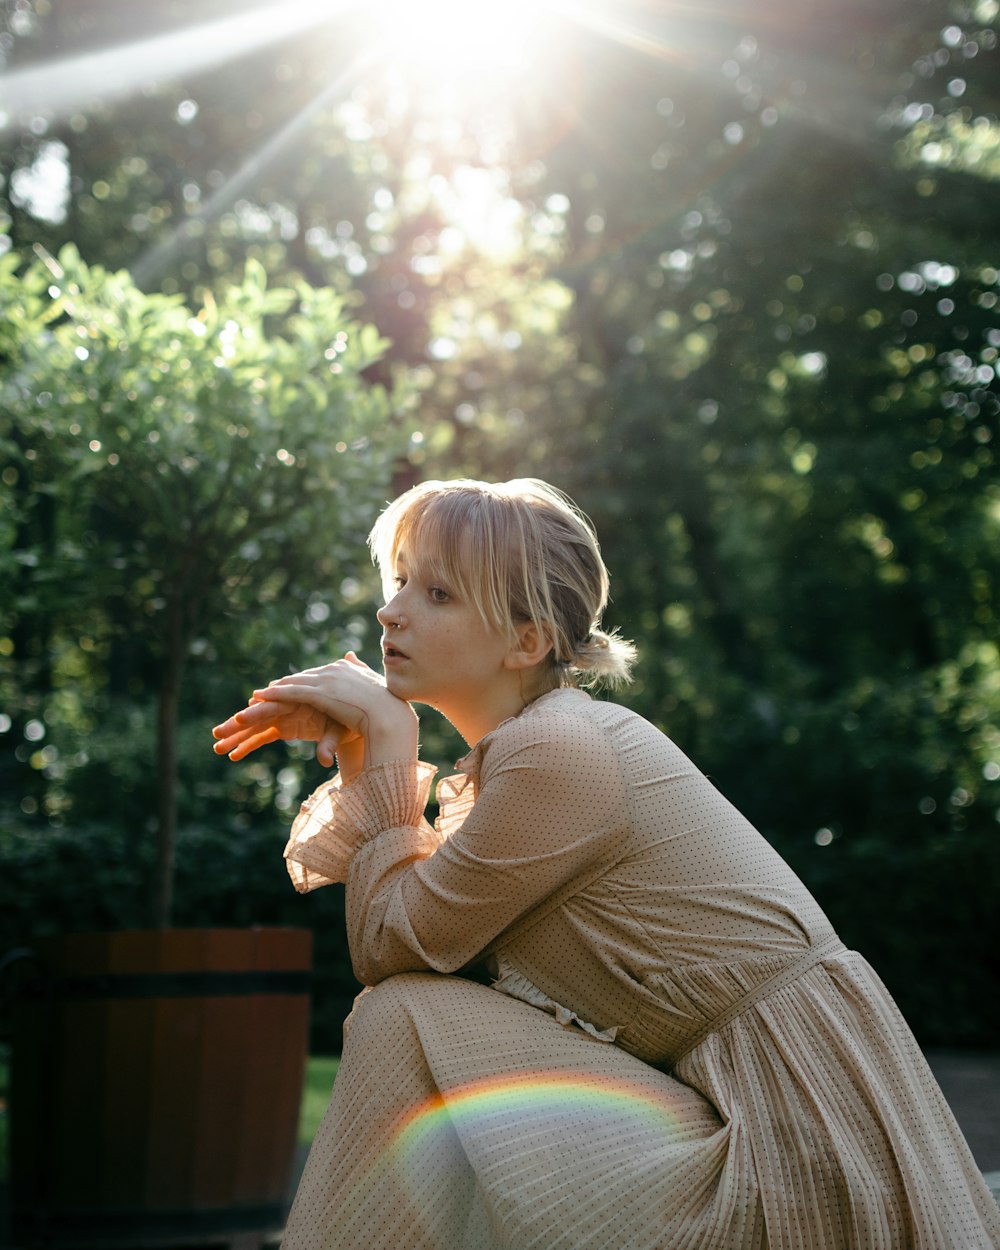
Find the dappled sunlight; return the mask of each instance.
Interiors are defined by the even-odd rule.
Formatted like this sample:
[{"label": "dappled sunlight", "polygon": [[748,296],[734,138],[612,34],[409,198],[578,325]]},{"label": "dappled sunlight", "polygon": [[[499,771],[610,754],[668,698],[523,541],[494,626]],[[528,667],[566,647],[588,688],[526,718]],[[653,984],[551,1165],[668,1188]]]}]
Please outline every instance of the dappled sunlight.
[{"label": "dappled sunlight", "polygon": [[1000,123],[994,118],[983,116],[970,119],[962,113],[954,113],[944,117],[932,113],[928,118],[922,114],[900,146],[901,159],[908,165],[923,165],[931,171],[961,171],[993,180],[1000,180]]},{"label": "dappled sunlight", "polygon": [[453,224],[441,235],[442,252],[456,254],[469,245],[492,256],[512,255],[524,245],[524,212],[521,204],[512,197],[508,180],[501,171],[464,166],[456,170],[450,179],[439,178],[435,188],[436,196],[446,217]]},{"label": "dappled sunlight", "polygon": [[228,209],[239,194],[275,159],[287,151],[289,146],[323,109],[331,107],[342,95],[357,83],[367,64],[363,56],[358,56],[345,70],[330,82],[319,95],[315,96],[243,163],[201,207],[199,211],[173,230],[162,242],[142,256],[132,268],[137,279],[141,284],[160,271],[177,253],[187,239],[199,235],[204,229],[205,223],[212,221]]},{"label": "dappled sunlight", "polygon": [[[704,210],[703,200],[755,158],[779,121],[788,120],[830,138],[865,146],[878,128],[885,85],[873,71],[869,94],[846,90],[841,68],[827,61],[821,48],[796,45],[796,30],[780,28],[774,12],[757,15],[758,34],[736,29],[731,14],[685,3],[621,6],[609,0],[508,0],[503,4],[469,0],[378,0],[294,0],[68,57],[10,70],[0,82],[0,128],[34,127],[39,135],[59,119],[75,123],[89,111],[135,94],[150,95],[305,32],[312,43],[309,83],[293,96],[266,79],[260,85],[261,114],[292,98],[296,106],[209,188],[195,188],[183,214],[131,267],[142,284],[154,280],[190,241],[198,239],[317,127],[340,128],[350,144],[358,142],[347,111],[361,117],[362,130],[413,134],[408,178],[426,156],[425,201],[447,224],[430,252],[416,258],[418,272],[449,265],[469,247],[495,256],[510,255],[530,238],[548,248],[565,233],[566,211],[524,213],[505,173],[516,127],[530,113],[540,169],[568,134],[578,130],[598,145],[618,106],[611,80],[603,109],[591,75],[601,48],[635,60],[637,72],[679,71],[697,78],[720,121],[699,181],[678,180],[673,172],[685,156],[690,125],[682,107],[666,94],[655,102],[659,135],[649,151],[650,176],[662,175],[667,190],[654,216],[617,205],[613,231],[602,212],[591,212],[583,223],[592,255],[612,254],[622,246],[637,247],[687,208]],[[54,140],[13,177],[12,192],[36,217],[58,221],[67,201],[68,166]],[[951,152],[959,141],[966,161],[994,159],[994,135],[969,138],[956,122],[929,143],[923,114],[881,121],[904,128],[921,160],[957,163]],[[177,124],[198,126],[198,98],[177,105]],[[698,326],[693,360],[702,359],[699,342],[711,339],[710,327]],[[365,257],[349,257],[353,278],[367,270]],[[276,228],[271,205],[260,205],[266,229]],[[299,228],[290,209],[282,238]]]}]

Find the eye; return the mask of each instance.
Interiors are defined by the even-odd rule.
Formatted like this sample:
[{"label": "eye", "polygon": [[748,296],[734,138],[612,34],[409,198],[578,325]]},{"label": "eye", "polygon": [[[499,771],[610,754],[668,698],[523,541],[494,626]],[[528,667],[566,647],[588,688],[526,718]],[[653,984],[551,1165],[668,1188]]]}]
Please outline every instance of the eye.
[{"label": "eye", "polygon": [[404,587],[406,583],[406,578],[401,575],[397,575],[392,578],[392,586],[398,591]]},{"label": "eye", "polygon": [[439,586],[433,585],[428,588],[428,595],[434,603],[445,603],[449,601],[451,597],[446,590]]}]

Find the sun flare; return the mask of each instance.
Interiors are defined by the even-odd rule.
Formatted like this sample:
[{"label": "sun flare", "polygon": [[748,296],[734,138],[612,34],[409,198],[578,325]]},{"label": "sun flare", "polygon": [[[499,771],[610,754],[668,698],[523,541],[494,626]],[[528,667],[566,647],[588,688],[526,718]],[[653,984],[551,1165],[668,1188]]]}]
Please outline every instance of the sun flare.
[{"label": "sun flare", "polygon": [[546,6],[520,0],[384,0],[370,10],[379,43],[390,58],[418,73],[447,79],[475,81],[483,76],[518,78],[528,70],[542,49],[547,33]]},{"label": "sun flare", "polygon": [[[248,12],[155,33],[134,40],[14,67],[0,78],[0,135],[28,126],[41,135],[49,124],[190,79],[196,96],[198,77],[237,57],[261,53],[268,45],[306,36],[329,72],[316,91],[257,147],[244,156],[221,185],[136,263],[135,271],[148,281],[208,222],[220,216],[276,160],[325,115],[347,104],[375,109],[383,126],[393,117],[416,117],[416,142],[444,159],[444,190],[433,195],[451,226],[444,249],[456,253],[471,245],[498,256],[518,246],[522,227],[513,198],[484,166],[501,167],[511,119],[522,100],[544,100],[537,112],[557,142],[585,61],[571,55],[575,37],[595,35],[662,59],[667,49],[661,29],[639,31],[616,17],[615,0],[264,0]],[[64,146],[54,140],[43,146],[31,167],[19,173],[15,191],[38,212],[55,220],[65,211],[69,169]],[[180,118],[185,124],[197,115],[197,99],[182,102],[194,111]],[[542,152],[549,142],[547,131],[537,149]]]}]

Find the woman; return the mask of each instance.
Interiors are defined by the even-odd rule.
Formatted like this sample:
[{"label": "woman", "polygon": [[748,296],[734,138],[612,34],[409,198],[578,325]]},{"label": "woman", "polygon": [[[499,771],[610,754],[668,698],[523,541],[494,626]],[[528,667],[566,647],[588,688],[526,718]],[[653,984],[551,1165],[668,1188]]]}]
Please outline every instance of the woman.
[{"label": "woman", "polygon": [[[593,530],[568,499],[541,482],[523,480],[496,486],[464,481],[423,484],[396,499],[375,525],[370,541],[386,587],[382,677],[354,657],[275,681],[216,731],[216,750],[238,759],[275,738],[316,740],[320,759],[340,770],[302,805],[285,854],[296,889],[346,881],[348,937],[356,976],[369,987],[355,1003],[329,1111],[315,1140],[288,1224],[284,1250],[347,1247],[790,1250],[975,1250],[1000,1245],[1000,1215],[904,1020],[867,962],[841,944],[815,900],[769,845],[664,735],[632,712],[578,689],[580,679],[624,680],[634,655],[630,644],[599,629],[608,579]],[[414,702],[429,704],[452,721],[472,750],[437,788],[441,814],[433,829],[422,816],[434,770],[419,760]]]}]

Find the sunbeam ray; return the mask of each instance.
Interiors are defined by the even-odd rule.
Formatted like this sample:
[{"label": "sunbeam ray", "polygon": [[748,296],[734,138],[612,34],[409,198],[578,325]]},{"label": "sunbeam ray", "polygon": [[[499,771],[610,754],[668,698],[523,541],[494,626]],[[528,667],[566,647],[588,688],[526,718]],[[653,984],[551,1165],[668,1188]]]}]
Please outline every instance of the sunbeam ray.
[{"label": "sunbeam ray", "polygon": [[264,170],[280,155],[286,152],[291,141],[305,126],[315,114],[352,88],[373,59],[372,49],[360,52],[346,68],[296,114],[237,170],[206,202],[198,213],[187,219],[133,265],[131,271],[137,283],[144,286],[206,224],[216,218],[229,206],[252,179]]},{"label": "sunbeam ray", "polygon": [[52,118],[65,116],[105,101],[126,97],[149,83],[165,81],[182,74],[197,72],[236,58],[275,41],[330,20],[357,6],[358,0],[343,0],[327,5],[311,0],[280,1],[252,14],[245,13],[178,31],[10,72],[0,79],[0,133],[18,125],[25,115],[39,114]]},{"label": "sunbeam ray", "polygon": [[662,25],[669,25],[670,36],[655,31],[649,22],[639,23],[627,20],[606,4],[587,0],[550,0],[550,8],[565,20],[592,31],[615,43],[659,60],[674,62],[692,60],[696,52],[704,56],[705,47],[694,47],[693,27],[685,29],[682,23],[696,19],[700,26],[713,16],[713,10],[680,3],[658,6],[658,16]]}]

